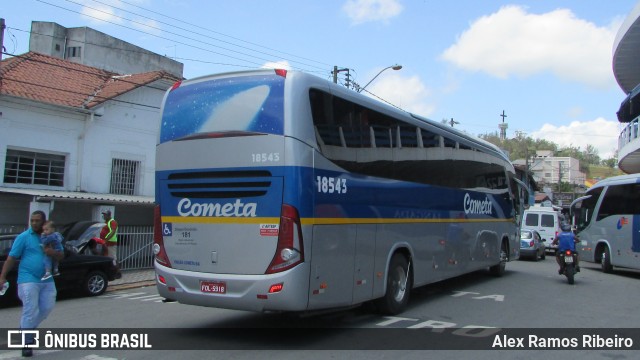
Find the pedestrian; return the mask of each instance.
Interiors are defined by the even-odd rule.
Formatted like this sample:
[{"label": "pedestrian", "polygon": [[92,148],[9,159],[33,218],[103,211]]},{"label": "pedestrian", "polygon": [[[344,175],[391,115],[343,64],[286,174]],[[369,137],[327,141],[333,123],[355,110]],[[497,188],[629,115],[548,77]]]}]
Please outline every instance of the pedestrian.
[{"label": "pedestrian", "polygon": [[[53,221],[46,221],[43,226],[41,242],[43,249],[47,247],[53,247],[54,250],[63,252],[62,242],[63,238],[61,234],[55,231],[55,227]],[[53,257],[45,256],[44,263],[45,269],[45,273],[41,280],[45,280],[52,276],[59,276],[58,261]]]},{"label": "pedestrian", "polygon": [[[40,323],[50,314],[54,307],[57,293],[54,281],[52,277],[42,281],[45,272],[44,259],[47,255],[59,261],[63,259],[64,253],[51,247],[43,249],[41,245],[41,236],[46,218],[44,211],[37,210],[32,213],[30,219],[30,228],[16,237],[0,274],[0,288],[4,285],[8,273],[15,265],[16,261],[20,259],[18,270],[18,295],[23,305],[20,328],[24,330],[37,328]],[[33,353],[31,348],[25,347],[22,351],[22,357],[31,357]],[[34,344],[33,334],[25,334],[25,345]]]},{"label": "pedestrian", "polygon": [[119,267],[117,257],[117,250],[118,240],[117,236],[118,224],[115,219],[112,218],[112,214],[110,210],[106,210],[102,212],[103,218],[105,222],[105,226],[101,230],[100,235],[100,239],[104,240],[108,250],[108,255],[113,258],[119,270]]}]

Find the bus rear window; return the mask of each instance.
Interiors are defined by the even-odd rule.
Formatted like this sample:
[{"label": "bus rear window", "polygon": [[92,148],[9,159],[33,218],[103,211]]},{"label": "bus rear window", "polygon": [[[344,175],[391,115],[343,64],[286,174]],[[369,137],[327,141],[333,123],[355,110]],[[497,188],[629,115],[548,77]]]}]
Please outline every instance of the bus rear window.
[{"label": "bus rear window", "polygon": [[257,75],[222,78],[188,84],[188,82],[170,92],[166,97],[161,121],[160,138],[160,143],[169,141],[200,133],[236,131],[273,134],[282,135],[284,126],[283,122],[284,112],[283,108],[284,78],[276,75]]}]

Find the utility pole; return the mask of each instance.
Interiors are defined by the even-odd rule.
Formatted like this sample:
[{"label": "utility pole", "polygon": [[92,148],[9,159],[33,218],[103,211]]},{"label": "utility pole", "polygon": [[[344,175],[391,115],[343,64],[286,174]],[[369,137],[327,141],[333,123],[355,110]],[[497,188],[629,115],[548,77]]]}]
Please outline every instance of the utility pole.
[{"label": "utility pole", "polygon": [[6,27],[4,18],[0,18],[0,61],[2,61],[2,56],[5,51],[4,44],[4,31]]},{"label": "utility pole", "polygon": [[339,72],[347,72],[346,77],[346,83],[345,85],[348,89],[350,86],[350,69],[348,68],[344,68],[340,69],[339,70],[337,66],[334,66],[334,68],[332,72],[333,78],[333,82],[337,84],[337,76]]},{"label": "utility pole", "polygon": [[[0,18],[0,69],[1,71],[1,66],[2,56],[5,51],[4,42],[4,31],[6,27],[4,18]],[[2,86],[2,77],[0,77],[0,89]]]}]

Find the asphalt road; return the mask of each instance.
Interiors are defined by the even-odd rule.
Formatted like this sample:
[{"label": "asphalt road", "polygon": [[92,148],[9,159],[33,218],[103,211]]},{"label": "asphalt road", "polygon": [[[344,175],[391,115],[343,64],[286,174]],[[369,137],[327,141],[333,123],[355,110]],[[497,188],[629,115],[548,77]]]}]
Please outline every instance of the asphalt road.
[{"label": "asphalt road", "polygon": [[[612,329],[631,339],[638,350],[640,341],[638,306],[640,271],[618,270],[613,274],[602,274],[598,264],[583,263],[574,285],[567,284],[566,278],[558,275],[555,260],[549,256],[543,261],[514,261],[507,265],[507,273],[498,279],[482,271],[413,290],[409,309],[394,318],[372,313],[365,307],[310,316],[293,316],[289,314],[261,314],[199,307],[163,302],[153,286],[111,292],[96,298],[72,298],[60,300],[50,317],[42,324],[42,328],[65,329],[79,328],[97,334],[119,332],[131,334],[148,333],[152,349],[170,349],[170,351],[138,350],[35,350],[37,358],[58,359],[194,359],[204,357],[219,359],[343,359],[466,359],[558,359],[633,359],[640,358],[640,350],[620,351],[598,346],[585,350],[542,351],[520,350],[488,350],[508,346],[518,346],[518,337],[537,336],[536,340],[543,341],[547,338],[560,338],[571,349],[571,339],[598,333],[600,329]],[[1,327],[18,326],[20,315],[20,307],[0,309]],[[20,358],[18,349],[0,350],[0,360]]]}]

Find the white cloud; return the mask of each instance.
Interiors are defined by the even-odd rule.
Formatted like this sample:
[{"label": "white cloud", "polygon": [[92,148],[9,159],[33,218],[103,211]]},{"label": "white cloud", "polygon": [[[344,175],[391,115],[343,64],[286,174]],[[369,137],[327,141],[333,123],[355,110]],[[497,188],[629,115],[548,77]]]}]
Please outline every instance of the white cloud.
[{"label": "white cloud", "polygon": [[268,62],[262,65],[263,70],[264,69],[281,69],[292,70],[292,69],[291,65],[287,62],[289,61],[284,61],[272,62]]},{"label": "white cloud", "polygon": [[522,77],[544,72],[551,72],[561,79],[583,83],[596,87],[615,86],[611,65],[612,47],[617,30],[620,25],[619,19],[606,27],[600,27],[590,22],[576,17],[570,10],[560,9],[542,14],[529,14],[523,6],[504,6],[493,14],[479,18],[441,55],[443,59],[469,71],[482,71],[499,78],[506,78],[513,75]]},{"label": "white cloud", "polygon": [[596,120],[583,122],[579,121],[574,121],[567,125],[558,126],[550,124],[544,124],[540,130],[533,132],[530,136],[535,139],[544,139],[555,143],[562,147],[566,147],[571,146],[580,148],[582,151],[586,150],[587,145],[591,145],[596,148],[601,159],[606,159],[612,157],[617,148],[618,138],[620,131],[619,126],[619,122],[607,120],[603,118],[594,119]]},{"label": "white cloud", "polygon": [[103,5],[99,4],[95,4],[90,7],[83,6],[80,12],[88,18],[90,22],[95,23],[102,24],[106,21],[107,22],[119,24],[122,23],[122,19],[115,14],[115,9],[110,6]]},{"label": "white cloud", "polygon": [[343,5],[342,9],[352,21],[352,24],[356,25],[372,21],[387,21],[401,13],[403,9],[403,7],[398,0],[349,0]]},{"label": "white cloud", "polygon": [[[434,112],[434,106],[428,103],[428,99],[431,92],[423,83],[418,76],[404,77],[397,74],[389,74],[381,78],[376,79],[374,83],[367,87],[367,91],[372,93],[388,102],[405,110],[421,116],[428,117]],[[364,91],[363,93],[375,98],[377,97],[371,95]]]}]

